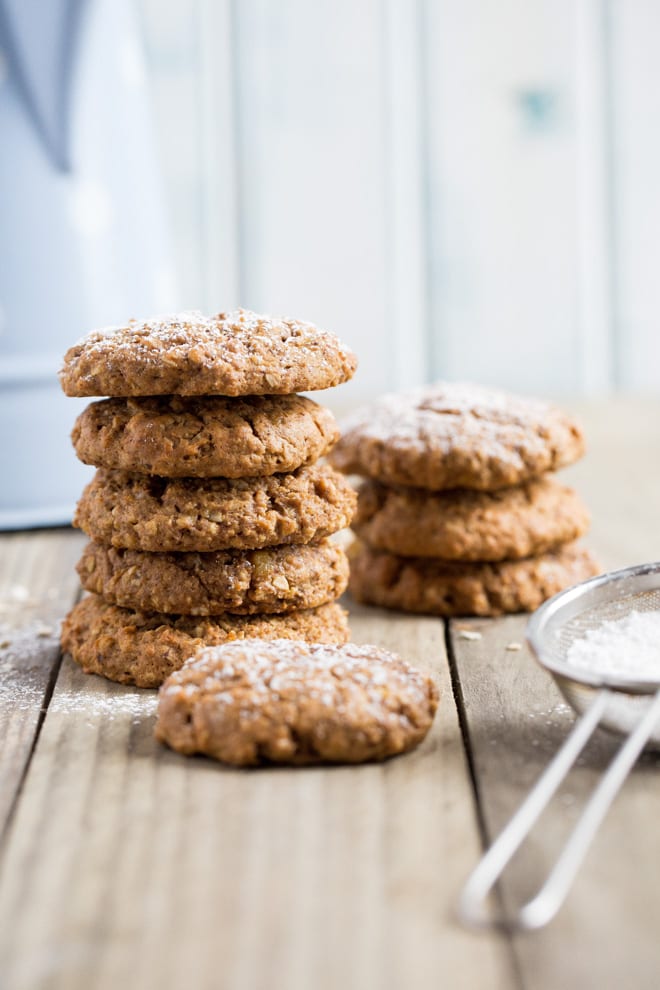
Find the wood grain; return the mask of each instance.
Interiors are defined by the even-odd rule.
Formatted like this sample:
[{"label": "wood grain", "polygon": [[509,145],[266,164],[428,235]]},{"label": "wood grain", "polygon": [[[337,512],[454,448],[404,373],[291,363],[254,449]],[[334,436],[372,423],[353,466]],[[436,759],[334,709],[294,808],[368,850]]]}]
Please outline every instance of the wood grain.
[{"label": "wood grain", "polygon": [[351,620],[356,641],[374,641],[398,650],[436,674],[444,697],[432,733],[417,753],[382,765],[347,768],[243,772],[228,770],[203,759],[186,759],[156,746],[152,736],[154,693],[120,687],[82,673],[68,660],[62,667],[8,841],[0,890],[0,959],[10,987],[113,988],[122,983],[142,988],[193,986],[215,988],[423,988],[450,972],[452,988],[510,987],[514,981],[507,946],[499,937],[478,938],[460,929],[452,916],[456,893],[479,848],[468,775],[449,681],[442,622],[362,610]]},{"label": "wood grain", "polygon": [[[641,760],[606,820],[560,914],[546,929],[514,940],[525,987],[537,990],[631,986],[645,990],[657,986],[660,956],[657,932],[660,919],[660,893],[653,866],[660,856],[660,840],[654,824],[660,814],[660,790],[657,777],[658,757],[649,754]],[[526,647],[513,653],[506,645],[523,642],[526,617],[515,616],[493,622],[474,620],[459,624],[482,634],[479,641],[462,640],[453,626],[452,639],[478,787],[480,804],[490,840],[499,833],[563,741],[575,719],[550,677],[534,662]],[[599,731],[506,874],[502,888],[507,907],[518,906],[535,892],[564,841],[585,800],[614,751],[618,741]]]},{"label": "wood grain", "polygon": [[73,601],[78,588],[77,576],[73,569],[85,538],[68,530],[55,530],[38,536],[21,534],[0,537],[0,641],[4,644],[0,649],[0,837],[25,772],[50,686],[59,658],[57,623]]},{"label": "wood grain", "polygon": [[[660,814],[659,758],[652,753],[642,757],[606,820],[563,910],[546,930],[516,939],[515,949],[526,987],[538,989],[633,986],[642,990],[657,986],[660,956],[657,932],[660,921],[660,893],[653,865],[660,857],[660,840],[654,824]],[[574,719],[550,676],[537,665],[524,643],[526,616],[515,616],[494,621],[474,620],[452,623],[451,639],[470,749],[477,779],[480,808],[491,839],[500,831],[565,738]],[[657,521],[660,487],[657,453],[660,448],[660,416],[657,402],[622,400],[594,401],[579,408],[590,446],[585,460],[561,475],[577,486],[593,513],[593,528],[588,541],[604,568],[616,568],[660,558],[660,528]],[[503,885],[504,901],[511,907],[530,897],[542,879],[618,742],[602,731],[593,739],[573,773],[533,832],[531,840],[512,863]],[[480,632],[482,639],[472,641],[460,637],[461,627]],[[506,650],[509,644],[524,644],[520,651]]]}]

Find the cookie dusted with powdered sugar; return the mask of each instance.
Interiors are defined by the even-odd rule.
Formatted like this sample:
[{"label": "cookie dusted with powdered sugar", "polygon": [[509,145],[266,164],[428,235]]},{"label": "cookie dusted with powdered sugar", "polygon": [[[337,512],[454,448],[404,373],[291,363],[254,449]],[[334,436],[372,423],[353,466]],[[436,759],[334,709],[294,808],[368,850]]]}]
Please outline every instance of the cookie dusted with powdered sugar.
[{"label": "cookie dusted with powdered sugar", "polygon": [[227,549],[252,549],[270,546],[317,542],[348,525],[354,512],[356,496],[347,479],[327,465],[315,464],[288,474],[278,474],[263,478],[231,479],[216,478],[196,479],[169,479],[100,469],[84,491],[74,515],[74,524],[97,542],[128,549],[156,552],[173,551],[211,551]]},{"label": "cookie dusted with powdered sugar", "polygon": [[361,486],[358,496],[358,508],[352,526],[360,538],[371,547],[406,556],[435,557],[446,560],[489,561],[526,558],[575,540],[587,531],[590,520],[589,512],[576,492],[549,477],[493,492],[459,489],[437,492],[402,486],[385,486],[377,482],[367,481]]},{"label": "cookie dusted with powdered sugar", "polygon": [[151,553],[115,548],[92,542],[88,544],[77,567],[83,587],[116,605],[140,610],[191,615],[215,615],[226,612],[234,614],[274,614],[315,607],[337,599],[345,590],[348,579],[348,563],[344,549],[326,540],[314,545],[284,546],[249,551],[220,551],[208,553]]},{"label": "cookie dusted with powdered sugar", "polygon": [[419,744],[431,726],[439,696],[433,680],[398,657],[375,646],[331,646],[281,640],[270,642],[247,640],[204,651],[165,681],[159,693],[156,738],[184,754],[201,753],[235,766],[254,766],[265,763],[277,764],[352,763],[383,759],[409,750]]},{"label": "cookie dusted with powdered sugar", "polygon": [[207,317],[196,311],[130,322],[125,326],[93,331],[67,351],[60,374],[61,387],[68,396],[226,395],[283,394],[328,388],[350,380],[357,366],[356,356],[334,334],[320,329],[311,323],[285,318],[260,315],[243,309]]},{"label": "cookie dusted with powdered sugar", "polygon": [[370,548],[357,541],[349,550],[350,568],[349,588],[356,601],[409,612],[447,617],[460,616],[493,616],[534,610],[544,601],[564,589],[599,573],[599,569],[588,550],[575,544],[569,544],[550,552],[521,560],[486,563],[448,563],[434,558],[404,557]]},{"label": "cookie dusted with powdered sugar", "polygon": [[282,615],[248,616],[222,615],[209,618],[160,614],[129,610],[108,604],[96,595],[90,595],[77,604],[63,621],[61,639],[62,647],[85,672],[99,674],[111,680],[140,687],[158,687],[163,680],[203,648],[245,638],[308,640],[312,642],[343,644],[349,637],[346,613],[335,603]]},{"label": "cookie dusted with powdered sugar", "polygon": [[343,435],[330,455],[331,463],[344,472],[364,475],[387,484],[398,484],[434,490],[465,488],[492,490],[518,484],[576,461],[584,452],[584,438],[580,427],[555,405],[479,386],[443,382],[402,394],[387,395],[359,411],[344,424]]},{"label": "cookie dusted with powdered sugar", "polygon": [[171,396],[104,400],[92,403],[79,415],[72,432],[72,440],[79,459],[95,466],[169,477],[219,477],[232,478],[263,476],[292,471],[323,456],[338,439],[339,430],[331,412],[306,397],[295,395],[231,398],[216,396],[194,397]]}]

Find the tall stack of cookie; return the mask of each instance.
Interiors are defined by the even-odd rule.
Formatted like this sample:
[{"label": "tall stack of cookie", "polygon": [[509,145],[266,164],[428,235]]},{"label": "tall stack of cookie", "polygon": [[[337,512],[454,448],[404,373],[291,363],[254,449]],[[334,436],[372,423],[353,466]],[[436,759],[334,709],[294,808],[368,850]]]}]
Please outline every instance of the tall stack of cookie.
[{"label": "tall stack of cookie", "polygon": [[74,521],[91,539],[78,566],[83,586],[89,593],[64,620],[62,646],[86,671],[145,687],[155,687],[201,648],[239,638],[300,639],[312,642],[343,643],[349,638],[345,612],[335,603],[349,579],[345,552],[327,538],[351,522],[356,495],[342,475],[320,460],[337,440],[338,432],[332,413],[296,392],[332,387],[351,378],[357,364],[354,356],[335,336],[304,322],[266,318],[242,310],[209,318],[193,312],[91,333],[67,352],[59,379],[67,396],[110,396],[86,407],[71,434],[78,457],[99,469],[79,501]]},{"label": "tall stack of cookie", "polygon": [[559,591],[599,571],[589,552],[575,542],[589,527],[589,513],[575,492],[557,482],[549,473],[577,460],[584,452],[584,438],[578,425],[554,405],[476,386],[440,383],[407,394],[387,396],[353,415],[329,460],[342,471],[367,476],[359,492],[357,512],[353,527],[359,538],[351,549],[350,590],[356,599],[371,604],[442,616],[472,615],[489,616],[531,610]]}]

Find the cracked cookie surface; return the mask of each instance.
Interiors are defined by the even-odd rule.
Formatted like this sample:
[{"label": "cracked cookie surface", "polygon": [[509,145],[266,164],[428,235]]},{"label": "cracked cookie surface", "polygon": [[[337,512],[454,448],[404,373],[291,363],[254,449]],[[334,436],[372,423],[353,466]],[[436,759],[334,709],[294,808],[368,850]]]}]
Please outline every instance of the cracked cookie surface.
[{"label": "cracked cookie surface", "polygon": [[210,551],[226,549],[251,549],[279,545],[317,542],[348,525],[355,509],[356,496],[348,481],[328,465],[314,464],[291,473],[259,478],[237,479],[171,479],[100,469],[82,494],[74,516],[74,524],[97,542],[123,548],[156,552],[173,551]]},{"label": "cracked cookie surface", "polygon": [[329,646],[287,641],[264,642],[247,640],[205,650],[166,680],[159,693],[156,738],[184,754],[202,753],[234,766],[253,766],[265,763],[296,765],[380,760],[410,750],[421,742],[432,723],[439,696],[433,680],[395,655],[374,646]]},{"label": "cracked cookie surface", "polygon": [[256,477],[292,471],[323,456],[338,439],[339,432],[332,413],[309,399],[298,395],[254,396],[244,398],[171,396],[104,400],[92,403],[79,415],[72,432],[72,440],[79,460],[94,466],[169,477]]},{"label": "cracked cookie surface", "polygon": [[349,590],[357,601],[410,612],[443,616],[492,616],[534,610],[544,601],[565,588],[599,573],[599,569],[588,550],[576,544],[569,544],[550,552],[522,560],[487,563],[448,563],[430,558],[402,557],[384,551],[374,550],[356,541],[349,550],[350,570]]},{"label": "cracked cookie surface", "polygon": [[360,538],[371,547],[406,556],[435,557],[447,560],[490,561],[525,558],[575,540],[587,531],[590,520],[589,513],[576,492],[549,477],[493,492],[459,489],[437,492],[402,486],[392,487],[371,481],[364,482],[358,493],[358,507],[352,526]]},{"label": "cracked cookie surface", "polygon": [[349,417],[343,425],[342,436],[330,455],[331,462],[343,472],[360,474],[387,484],[397,484],[436,490],[459,488],[491,490],[518,484],[574,462],[584,453],[584,437],[581,428],[560,409],[548,403],[478,386],[442,382],[406,393],[385,396]]},{"label": "cracked cookie surface", "polygon": [[216,646],[231,640],[253,637],[268,639],[283,638],[332,643],[345,643],[349,636],[346,613],[335,603],[284,615],[254,616],[223,615],[207,618],[149,613],[124,609],[107,603],[95,595],[90,595],[79,602],[63,620],[61,640],[63,651],[68,652],[86,673],[95,673],[117,682],[144,687],[158,687],[164,679],[205,646]]},{"label": "cracked cookie surface", "polygon": [[196,311],[130,322],[126,325],[91,332],[67,351],[59,377],[65,394],[75,396],[222,395],[284,394],[332,387],[350,379],[357,366],[356,356],[335,335],[304,321],[261,315],[243,309],[207,317]]},{"label": "cracked cookie surface", "polygon": [[348,579],[348,561],[342,548],[326,540],[314,545],[275,547],[261,550],[172,553],[152,553],[114,548],[92,542],[88,544],[77,567],[84,588],[119,606],[141,610],[192,615],[280,613],[315,607],[337,599],[345,590]]}]

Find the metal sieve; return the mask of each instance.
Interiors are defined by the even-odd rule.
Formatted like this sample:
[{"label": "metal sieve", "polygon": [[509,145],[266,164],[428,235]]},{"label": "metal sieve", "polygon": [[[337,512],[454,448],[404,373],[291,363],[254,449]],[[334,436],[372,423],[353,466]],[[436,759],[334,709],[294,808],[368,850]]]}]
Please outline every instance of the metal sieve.
[{"label": "metal sieve", "polygon": [[[459,914],[466,923],[480,927],[503,926],[514,929],[529,930],[539,928],[552,919],[563,902],[599,826],[643,747],[660,748],[660,679],[651,679],[640,670],[632,676],[623,677],[571,665],[567,658],[571,644],[606,621],[622,619],[633,612],[660,611],[660,563],[649,563],[601,575],[559,593],[538,609],[529,620],[526,636],[540,664],[552,673],[564,697],[580,716],[564,743],[519,808],[481,860],[464,887],[459,903]],[[506,867],[557,790],[598,725],[626,737],[598,783],[551,870],[536,895],[509,918],[494,918],[486,906],[486,899]]]}]

